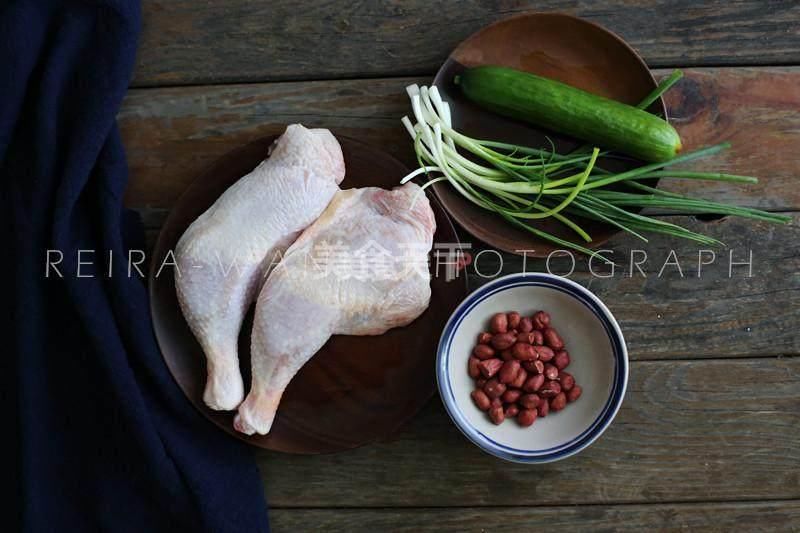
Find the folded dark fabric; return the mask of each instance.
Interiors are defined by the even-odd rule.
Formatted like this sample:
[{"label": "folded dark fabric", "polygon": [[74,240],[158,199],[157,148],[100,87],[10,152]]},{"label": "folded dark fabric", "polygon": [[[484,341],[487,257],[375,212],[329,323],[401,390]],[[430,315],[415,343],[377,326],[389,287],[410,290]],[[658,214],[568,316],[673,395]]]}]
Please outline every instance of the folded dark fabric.
[{"label": "folded dark fabric", "polygon": [[[0,213],[3,218],[2,301],[7,311],[2,349],[2,403],[13,439],[4,478],[13,486],[4,531],[267,531],[267,514],[260,479],[249,449],[212,426],[185,399],[167,371],[153,336],[143,280],[128,276],[127,250],[142,247],[140,226],[121,206],[128,173],[115,117],[130,80],[140,22],[139,3],[121,0],[25,1],[0,1]],[[56,268],[47,269],[48,249],[53,263],[63,254]]]}]

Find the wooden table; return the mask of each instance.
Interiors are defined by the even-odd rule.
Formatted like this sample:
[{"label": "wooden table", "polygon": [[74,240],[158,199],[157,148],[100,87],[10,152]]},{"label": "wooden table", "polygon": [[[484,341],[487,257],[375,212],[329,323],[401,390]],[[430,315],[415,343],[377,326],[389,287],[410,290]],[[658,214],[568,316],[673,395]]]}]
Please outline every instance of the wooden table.
[{"label": "wooden table", "polygon": [[[403,89],[409,82],[427,82],[454,45],[480,27],[496,19],[531,9],[569,12],[605,25],[635,46],[660,77],[672,67],[683,67],[688,75],[668,96],[669,113],[689,148],[730,139],[735,149],[697,166],[760,176],[760,184],[741,187],[694,182],[668,183],[668,188],[796,215],[792,225],[774,226],[735,219],[703,221],[678,214],[664,216],[722,239],[730,247],[717,250],[717,261],[698,272],[698,246],[658,236],[645,245],[621,235],[608,244],[621,264],[612,278],[591,277],[584,259],[570,277],[591,287],[617,315],[628,341],[632,363],[628,395],[615,422],[602,438],[579,456],[554,464],[532,467],[506,463],[484,454],[460,436],[436,397],[412,422],[386,441],[346,453],[316,457],[257,452],[275,530],[523,530],[561,528],[566,531],[629,528],[800,529],[800,225],[800,66],[800,4],[794,0],[693,2],[652,0],[591,2],[491,0],[479,1],[408,0],[383,2],[255,0],[143,0],[145,19],[136,73],[120,117],[132,171],[126,204],[141,211],[153,236],[178,196],[204,166],[230,149],[293,122],[332,128],[379,145],[413,165],[412,153],[398,119],[409,110]],[[645,276],[629,269],[631,248],[646,250]],[[669,266],[657,276],[671,249],[675,250],[684,274]],[[729,259],[745,261],[752,249],[752,271],[736,265],[729,276]],[[520,271],[519,257],[504,256],[504,272]],[[550,262],[553,272],[565,272],[570,266],[563,259]],[[545,270],[544,261],[533,261],[527,268]],[[485,281],[472,273],[474,285]]]}]

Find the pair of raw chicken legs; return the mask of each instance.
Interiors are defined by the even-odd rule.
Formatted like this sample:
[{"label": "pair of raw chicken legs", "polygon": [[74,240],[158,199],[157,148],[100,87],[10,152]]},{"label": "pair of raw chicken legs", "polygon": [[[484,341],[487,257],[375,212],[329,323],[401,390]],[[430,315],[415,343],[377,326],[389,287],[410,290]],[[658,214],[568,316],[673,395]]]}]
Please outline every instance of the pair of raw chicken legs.
[{"label": "pair of raw chicken legs", "polygon": [[[416,185],[410,184],[388,191],[376,188],[339,190],[345,171],[341,148],[331,132],[291,124],[275,144],[270,157],[228,189],[182,236],[176,248],[176,290],[183,314],[206,355],[208,376],[203,398],[208,407],[219,410],[239,409],[233,424],[239,432],[268,434],[282,395],[290,380],[333,334],[376,335],[413,321],[429,305],[430,279],[425,266],[436,224],[429,203]],[[251,343],[252,384],[246,399],[238,359],[238,336],[244,316],[257,296],[257,301]],[[360,276],[361,265],[352,262],[356,252],[376,249],[391,262],[385,276]]]}]

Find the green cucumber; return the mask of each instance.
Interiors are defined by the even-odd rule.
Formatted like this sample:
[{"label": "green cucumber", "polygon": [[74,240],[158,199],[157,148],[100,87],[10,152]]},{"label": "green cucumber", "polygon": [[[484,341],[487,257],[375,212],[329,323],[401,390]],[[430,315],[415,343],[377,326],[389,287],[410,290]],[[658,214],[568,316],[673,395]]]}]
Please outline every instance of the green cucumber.
[{"label": "green cucumber", "polygon": [[522,120],[650,162],[662,162],[673,158],[681,148],[681,141],[675,129],[663,119],[638,108],[587,92],[560,82],[510,68],[495,66],[480,66],[467,69],[455,77],[454,81],[466,97],[481,106],[498,114]]}]

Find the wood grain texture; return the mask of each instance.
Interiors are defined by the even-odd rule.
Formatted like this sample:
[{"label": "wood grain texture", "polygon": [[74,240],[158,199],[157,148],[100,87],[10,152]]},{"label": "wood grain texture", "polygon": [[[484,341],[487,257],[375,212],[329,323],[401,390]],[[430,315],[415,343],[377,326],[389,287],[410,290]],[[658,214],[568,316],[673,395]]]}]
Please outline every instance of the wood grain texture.
[{"label": "wood grain texture", "polygon": [[[126,99],[119,119],[132,169],[126,202],[143,214],[151,239],[186,186],[217,157],[255,138],[280,132],[287,122],[326,127],[380,146],[412,166],[414,157],[398,119],[409,111],[403,88],[410,82],[425,83],[456,44],[488,22],[528,10],[561,11],[588,18],[615,31],[637,48],[651,66],[695,66],[667,97],[669,113],[688,148],[731,139],[734,150],[691,167],[761,176],[759,184],[739,187],[673,180],[666,189],[778,211],[796,211],[793,224],[781,227],[733,219],[704,223],[683,216],[666,218],[723,239],[729,246],[697,277],[698,246],[658,236],[646,244],[622,235],[608,245],[619,264],[613,278],[593,277],[581,258],[572,277],[605,299],[622,324],[633,360],[627,398],[615,422],[598,442],[575,458],[534,468],[500,461],[480,452],[459,433],[436,398],[403,429],[386,441],[341,454],[309,457],[257,451],[275,530],[411,531],[532,530],[548,526],[571,531],[636,530],[796,530],[800,521],[800,321],[800,191],[797,186],[800,158],[800,67],[715,68],[716,66],[800,64],[800,4],[793,0],[691,2],[687,0],[531,1],[506,0],[351,2],[313,0],[308,2],[232,0],[143,0],[144,26],[133,87],[248,82],[242,85],[133,89]],[[646,276],[628,274],[631,248],[647,251]],[[728,277],[728,249],[741,261],[753,250],[753,277],[740,266]],[[521,271],[523,259],[504,254],[501,273]],[[673,248],[685,274],[671,267],[656,275]],[[484,272],[497,270],[499,258],[487,252],[479,263]],[[265,81],[376,77],[377,79],[269,83]],[[570,269],[563,257],[549,264],[556,274]],[[529,270],[546,270],[546,261],[528,261]],[[473,287],[487,281],[472,270],[469,275]]]},{"label": "wood grain texture", "polygon": [[452,531],[472,531],[511,532],[562,529],[571,532],[702,530],[706,532],[751,531],[796,531],[800,520],[800,501],[780,501],[775,502],[741,503],[662,504],[642,505],[530,507],[433,509],[429,508],[385,509],[274,509],[270,511],[271,526],[274,532],[320,531],[374,532],[379,531],[410,532],[429,531],[443,532]]},{"label": "wood grain texture", "polygon": [[[606,303],[620,322],[632,359],[731,357],[800,354],[800,258],[800,217],[794,212],[791,225],[779,226],[729,217],[715,222],[702,222],[689,217],[667,217],[669,221],[715,237],[728,246],[716,249],[713,264],[698,267],[703,246],[669,237],[655,236],[645,243],[629,235],[617,235],[606,245],[608,257],[616,263],[613,270],[601,261],[594,261],[591,266],[586,258],[575,255],[575,272],[568,277],[588,287]],[[488,281],[486,277],[502,268],[503,273],[527,271],[549,271],[554,274],[568,275],[572,267],[572,257],[552,255],[552,260],[525,261],[517,255],[503,255],[502,260],[494,253],[488,252],[478,256],[477,261],[467,269],[472,287]],[[641,272],[630,262],[645,259]],[[732,263],[749,261],[752,251],[752,268]],[[702,252],[703,262],[712,261],[711,252]]]},{"label": "wood grain texture", "polygon": [[643,0],[633,3],[623,0],[600,2],[585,0],[467,0],[463,1],[433,0],[352,1],[308,0],[299,5],[291,0],[213,0],[199,3],[187,0],[144,0],[144,24],[134,84],[141,86],[298,79],[325,79],[429,74],[435,71],[453,47],[476,30],[500,18],[529,11],[560,11],[586,18],[615,31],[637,48],[651,66],[747,64],[788,64],[800,62],[800,4],[792,0],[745,0],[702,2],[687,0]]},{"label": "wood grain texture", "polygon": [[270,505],[277,507],[413,507],[515,505],[563,505],[593,503],[640,503],[664,501],[692,502],[800,498],[800,396],[800,358],[769,358],[754,360],[639,362],[632,363],[628,394],[615,422],[599,440],[579,455],[560,462],[534,467],[505,462],[485,454],[466,440],[448,418],[437,398],[392,440],[341,454],[320,456],[296,456],[266,452],[256,453]]},{"label": "wood grain texture", "polygon": [[[736,357],[800,354],[800,236],[800,213],[794,212],[792,224],[781,226],[733,218],[712,222],[701,222],[689,217],[664,217],[669,221],[709,234],[725,242],[729,247],[716,249],[714,263],[698,268],[701,247],[690,242],[656,235],[646,244],[629,235],[618,235],[608,243],[609,257],[616,262],[612,278],[610,266],[596,260],[590,267],[586,258],[576,255],[574,272],[569,277],[589,288],[604,300],[620,322],[633,360],[681,358]],[[477,260],[467,268],[471,287],[477,287],[497,275],[524,271],[549,272],[560,275],[568,275],[572,267],[571,257],[554,254],[550,260],[525,259],[513,254],[497,255],[469,237],[462,233],[461,241],[475,246],[470,252]],[[163,219],[163,212],[144,211],[152,240]],[[674,264],[664,265],[670,258],[670,250],[674,250],[680,270]],[[752,277],[748,266],[730,264],[749,261],[752,250]],[[711,260],[711,254],[704,251],[702,258],[705,263]],[[643,261],[641,273],[631,262]]]},{"label": "wood grain texture", "polygon": [[[411,82],[427,83],[427,79],[397,78],[393,79],[302,82],[133,90],[126,96],[119,118],[132,172],[126,202],[134,207],[169,208],[199,173],[226,152],[260,136],[279,133],[287,123],[301,122],[308,126],[323,126],[384,148],[409,165],[415,165],[412,146],[398,120],[410,111],[404,89]],[[686,78],[668,94],[669,112],[689,149],[730,139],[735,148],[716,157],[690,164],[692,168],[758,175],[762,182],[754,185],[722,185],[691,180],[671,180],[663,186],[674,191],[693,193],[707,198],[772,209],[790,210],[800,208],[800,189],[797,185],[800,159],[800,83],[800,67],[699,69],[687,71]]]}]

